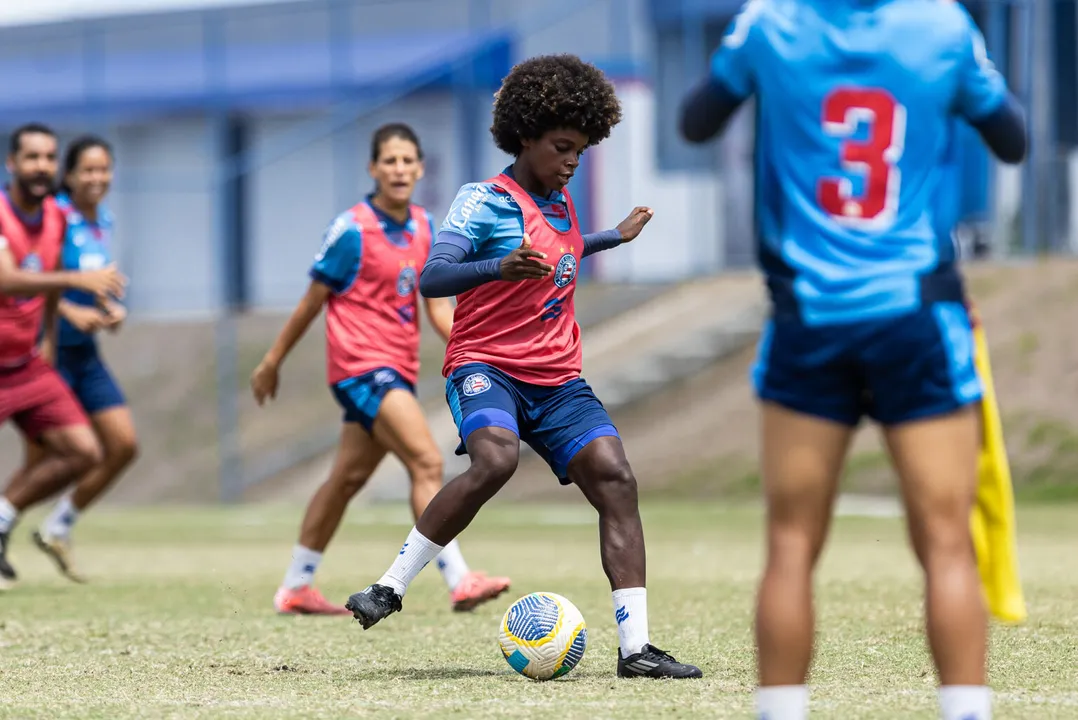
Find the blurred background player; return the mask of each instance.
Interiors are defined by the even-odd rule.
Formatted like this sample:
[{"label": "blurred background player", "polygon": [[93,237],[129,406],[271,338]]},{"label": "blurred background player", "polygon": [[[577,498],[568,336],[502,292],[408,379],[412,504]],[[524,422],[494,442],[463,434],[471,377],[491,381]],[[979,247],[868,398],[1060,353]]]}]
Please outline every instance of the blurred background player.
[{"label": "blurred background player", "polygon": [[42,457],[28,457],[25,466],[13,477],[0,501],[0,588],[8,587],[18,577],[7,558],[10,534],[21,512],[57,492],[101,460],[102,450],[79,404],[58,374],[48,365],[37,345],[44,327],[45,354],[51,359],[55,352],[55,313],[60,291],[71,289],[83,290],[102,301],[122,295],[125,281],[112,265],[87,272],[56,272],[65,236],[65,216],[51,195],[57,170],[57,140],[55,134],[43,125],[29,124],[13,132],[6,165],[13,182],[0,193],[0,424],[12,419],[26,440],[42,445]]},{"label": "blurred background player", "polygon": [[951,160],[957,118],[970,122],[1002,161],[1017,163],[1025,156],[1025,118],[986,54],[983,38],[959,3],[936,0],[753,0],[741,11],[712,60],[711,76],[686,99],[681,128],[686,139],[699,143],[717,134],[738,105],[754,93],[758,99],[757,172],[759,255],[774,305],[753,373],[762,408],[762,473],[768,507],[767,561],[758,596],[756,630],[759,668],[758,717],[774,720],[804,719],[814,631],[812,573],[825,540],[840,472],[854,429],[865,414],[880,423],[900,481],[913,548],[924,571],[928,639],[941,684],[939,699],[944,720],[987,720],[992,710],[986,679],[986,617],[970,533],[980,439],[977,409],[983,391],[973,361],[973,337],[951,236],[954,217]]},{"label": "blurred background player", "polygon": [[[55,366],[89,417],[104,452],[104,458],[61,497],[40,528],[33,533],[34,543],[55,562],[61,572],[77,583],[84,580],[74,567],[70,550],[70,533],[80,514],[108,488],[131,464],[138,450],[132,416],[122,391],[101,357],[95,337],[99,330],[118,331],[127,315],[122,303],[111,299],[102,308],[92,294],[79,290],[68,290],[59,301],[59,336]],[[72,143],[65,154],[60,192],[56,199],[66,218],[66,233],[61,258],[61,269],[72,271],[101,269],[111,262],[112,215],[103,202],[111,185],[113,169],[112,150],[107,142],[95,136],[83,136]]]},{"label": "blurred background player", "polygon": [[[417,519],[443,484],[443,461],[415,395],[420,346],[418,274],[429,254],[433,230],[430,214],[410,201],[416,184],[423,176],[422,151],[416,134],[405,124],[389,124],[377,130],[372,139],[369,172],[375,183],[375,192],[336,219],[327,231],[310,273],[310,286],[276,341],[252,375],[251,386],[259,406],[276,395],[280,365],[322,309],[328,304],[326,325],[328,377],[335,397],[344,410],[344,423],[333,470],[308,505],[290,567],[273,602],[280,613],[348,615],[346,608],[329,602],[311,583],[328,543],[339,526],[348,503],[370,478],[387,452],[395,454],[407,468],[411,481],[411,506]],[[464,612],[507,591],[510,580],[470,571],[455,541],[440,552],[437,563],[449,588],[453,609]],[[424,301],[430,322],[442,339],[448,339],[453,320],[453,307],[447,299]]]},{"label": "blurred background player", "polygon": [[444,365],[448,401],[462,440],[456,454],[468,453],[472,465],[437,494],[412,530],[392,566],[377,583],[351,596],[347,605],[365,629],[401,608],[402,596],[419,571],[468,526],[481,507],[501,489],[517,469],[520,439],[528,443],[543,457],[563,484],[576,483],[599,513],[601,556],[611,586],[620,643],[617,672],[620,677],[701,677],[700,669],[681,663],[649,643],[645,585],[645,550],[635,480],[612,420],[581,375],[580,329],[575,320],[574,297],[579,262],[584,256],[634,240],[653,213],[639,207],[615,230],[582,237],[567,186],[585,149],[604,140],[621,118],[621,107],[613,87],[599,70],[572,55],[535,57],[513,68],[496,96],[492,132],[496,146],[517,159],[491,181],[466,185],[459,191],[421,278],[421,290],[425,297],[460,296]]}]

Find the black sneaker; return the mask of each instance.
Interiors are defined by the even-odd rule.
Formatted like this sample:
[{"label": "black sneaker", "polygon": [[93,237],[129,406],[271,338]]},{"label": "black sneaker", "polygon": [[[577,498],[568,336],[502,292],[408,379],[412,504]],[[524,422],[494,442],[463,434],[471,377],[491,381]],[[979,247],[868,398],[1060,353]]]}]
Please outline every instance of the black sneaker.
[{"label": "black sneaker", "polygon": [[369,628],[392,613],[402,611],[402,598],[391,588],[384,585],[374,584],[362,591],[350,596],[345,606],[361,624],[364,630]]},{"label": "black sneaker", "polygon": [[639,677],[684,679],[699,678],[703,676],[701,670],[695,666],[677,662],[672,656],[648,643],[641,651],[626,658],[622,657],[619,649],[617,672],[618,677],[625,678]]},{"label": "black sneaker", "polygon": [[7,560],[6,555],[10,537],[10,533],[0,533],[0,590],[5,590],[10,588],[17,579],[17,575],[14,569]]}]

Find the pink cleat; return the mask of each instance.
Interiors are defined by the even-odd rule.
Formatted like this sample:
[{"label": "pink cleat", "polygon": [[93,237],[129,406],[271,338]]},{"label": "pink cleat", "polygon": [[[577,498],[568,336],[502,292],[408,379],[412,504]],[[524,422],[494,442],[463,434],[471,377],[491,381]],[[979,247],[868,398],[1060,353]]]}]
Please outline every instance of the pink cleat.
[{"label": "pink cleat", "polygon": [[352,615],[343,605],[336,605],[327,600],[317,589],[309,585],[294,589],[285,587],[279,588],[274,598],[274,606],[278,613],[283,614],[312,615]]},{"label": "pink cleat", "polygon": [[489,577],[478,571],[472,571],[467,574],[454,589],[451,593],[451,601],[455,612],[469,612],[479,605],[495,598],[506,592],[510,587],[510,579],[505,577]]}]

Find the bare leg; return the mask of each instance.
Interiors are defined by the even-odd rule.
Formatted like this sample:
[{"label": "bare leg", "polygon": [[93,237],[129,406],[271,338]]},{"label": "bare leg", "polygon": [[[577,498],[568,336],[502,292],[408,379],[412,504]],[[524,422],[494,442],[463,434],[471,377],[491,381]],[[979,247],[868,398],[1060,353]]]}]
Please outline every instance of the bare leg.
[{"label": "bare leg", "polygon": [[796,686],[805,684],[813,653],[814,620],[812,579],[814,568],[826,539],[839,476],[852,433],[849,427],[791,411],[770,403],[762,405],[762,474],[767,506],[767,557],[765,571],[759,587],[756,612],[756,634],[760,686]]},{"label": "bare leg", "polygon": [[125,405],[107,409],[91,417],[95,431],[104,449],[104,460],[93,468],[79,480],[72,495],[72,503],[77,510],[82,511],[104,493],[131,464],[137,456],[138,448],[136,435],[130,410]]},{"label": "bare leg", "polygon": [[976,491],[978,454],[981,437],[976,405],[952,414],[887,428],[885,436],[901,482],[911,542],[924,573],[928,641],[942,685],[983,686],[986,680],[987,615],[981,592],[969,524]]},{"label": "bare leg", "polygon": [[3,495],[20,513],[67,487],[71,481],[100,462],[103,456],[101,447],[91,428],[82,424],[48,430],[38,439],[45,450],[45,455],[16,474]]},{"label": "bare leg", "polygon": [[316,492],[309,503],[301,526],[299,544],[316,552],[323,552],[339,527],[349,502],[365,485],[384,457],[386,450],[369,435],[358,423],[345,423],[342,429],[336,457],[329,476]]},{"label": "bare leg", "polygon": [[644,588],[646,583],[646,556],[642,524],[639,513],[637,484],[620,439],[612,436],[598,438],[583,448],[569,464],[569,478],[578,486],[599,515],[600,552],[603,566],[612,590],[627,588]]}]

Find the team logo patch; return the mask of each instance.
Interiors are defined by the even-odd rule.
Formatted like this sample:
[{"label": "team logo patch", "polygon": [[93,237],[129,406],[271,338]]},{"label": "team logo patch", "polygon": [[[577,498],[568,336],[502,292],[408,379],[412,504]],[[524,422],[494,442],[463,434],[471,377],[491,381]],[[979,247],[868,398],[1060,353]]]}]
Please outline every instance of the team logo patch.
[{"label": "team logo patch", "polygon": [[39,256],[35,253],[27,254],[21,264],[21,269],[31,272],[42,272],[42,262]]},{"label": "team logo patch", "polygon": [[380,370],[375,373],[373,380],[376,385],[382,385],[390,383],[394,380],[394,372],[387,370]]},{"label": "team logo patch", "polygon": [[475,396],[487,391],[493,386],[490,380],[486,375],[479,373],[475,373],[466,377],[462,384],[462,390],[466,396]]},{"label": "team logo patch", "polygon": [[403,268],[398,275],[397,286],[398,295],[402,297],[406,297],[414,293],[417,285],[417,274],[413,267],[408,266]]},{"label": "team logo patch", "polygon": [[556,266],[553,278],[556,286],[560,288],[564,288],[574,280],[577,274],[577,269],[578,265],[576,257],[571,253],[565,253],[559,260]]}]

